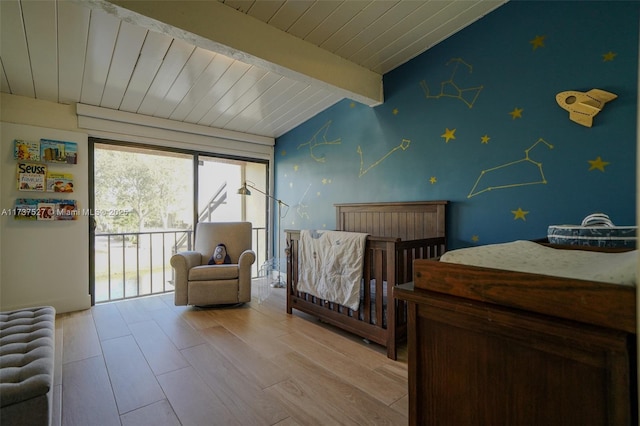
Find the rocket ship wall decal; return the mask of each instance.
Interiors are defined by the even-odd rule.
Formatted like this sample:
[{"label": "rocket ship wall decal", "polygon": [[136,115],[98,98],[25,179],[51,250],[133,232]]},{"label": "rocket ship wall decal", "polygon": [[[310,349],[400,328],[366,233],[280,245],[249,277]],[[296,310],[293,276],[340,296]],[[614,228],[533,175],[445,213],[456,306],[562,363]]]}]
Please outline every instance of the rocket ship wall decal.
[{"label": "rocket ship wall decal", "polygon": [[591,127],[593,123],[593,117],[603,108],[605,103],[617,98],[617,95],[598,89],[593,89],[587,92],[567,91],[561,92],[556,95],[556,100],[560,107],[570,112],[569,118],[573,121],[587,127]]}]

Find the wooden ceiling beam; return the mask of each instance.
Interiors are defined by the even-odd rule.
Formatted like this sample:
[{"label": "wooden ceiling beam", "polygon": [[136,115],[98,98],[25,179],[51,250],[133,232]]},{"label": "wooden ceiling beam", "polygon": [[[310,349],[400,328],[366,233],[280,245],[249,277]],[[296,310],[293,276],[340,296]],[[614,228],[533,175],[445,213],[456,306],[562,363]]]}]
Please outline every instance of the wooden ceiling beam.
[{"label": "wooden ceiling beam", "polygon": [[82,0],[82,4],[101,9],[116,16],[124,21],[185,41],[194,45],[317,87],[321,87],[338,95],[372,106],[383,103],[382,75],[374,72],[276,28],[214,0]]}]

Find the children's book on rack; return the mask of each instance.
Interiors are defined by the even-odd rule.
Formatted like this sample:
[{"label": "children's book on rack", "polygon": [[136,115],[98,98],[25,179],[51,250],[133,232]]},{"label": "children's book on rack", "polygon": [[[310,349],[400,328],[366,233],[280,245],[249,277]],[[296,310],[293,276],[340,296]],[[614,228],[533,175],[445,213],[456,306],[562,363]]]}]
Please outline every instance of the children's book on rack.
[{"label": "children's book on rack", "polygon": [[14,159],[18,160],[35,161],[40,161],[40,141],[27,141],[19,139],[14,139]]},{"label": "children's book on rack", "polygon": [[47,166],[43,164],[31,163],[25,163],[19,162],[17,165],[17,189],[21,191],[34,191],[41,192],[45,191],[47,172]]},{"label": "children's book on rack", "polygon": [[72,174],[66,173],[50,172],[47,174],[46,187],[46,192],[60,192],[69,193],[74,191],[73,176]]},{"label": "children's book on rack", "polygon": [[48,221],[56,220],[56,213],[57,205],[54,201],[56,200],[40,200],[37,204],[37,220]]},{"label": "children's book on rack", "polygon": [[42,221],[63,220],[75,220],[78,216],[78,210],[76,200],[48,199],[36,199],[20,198],[16,200],[14,215],[15,219],[20,220]]},{"label": "children's book on rack", "polygon": [[56,220],[75,220],[78,218],[79,214],[78,208],[75,200],[57,200],[56,205]]},{"label": "children's book on rack", "polygon": [[43,161],[47,162],[51,162],[73,164],[77,164],[77,143],[47,139],[40,139],[40,155]]},{"label": "children's book on rack", "polygon": [[37,220],[37,200],[33,199],[25,199],[21,198],[16,200],[14,212],[14,216],[16,220]]}]

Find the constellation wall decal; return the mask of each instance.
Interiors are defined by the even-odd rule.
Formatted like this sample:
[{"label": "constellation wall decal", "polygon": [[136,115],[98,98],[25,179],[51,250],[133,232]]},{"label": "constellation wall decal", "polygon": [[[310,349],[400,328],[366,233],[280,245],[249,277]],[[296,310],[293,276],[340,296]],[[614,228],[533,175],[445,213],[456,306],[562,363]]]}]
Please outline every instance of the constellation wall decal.
[{"label": "constellation wall decal", "polygon": [[307,197],[308,192],[312,185],[313,184],[309,183],[299,202],[295,205],[296,212],[299,217],[303,219],[310,219],[308,212],[309,205],[304,203],[304,202]]},{"label": "constellation wall decal", "polygon": [[357,148],[357,151],[360,156],[360,166],[359,177],[361,177],[373,168],[377,166],[381,163],[387,158],[395,152],[401,149],[401,150],[405,151],[410,145],[411,141],[407,139],[402,139],[401,143],[397,146],[392,149],[382,157],[365,169],[364,168],[363,153],[359,144]]},{"label": "constellation wall decal", "polygon": [[466,88],[460,88],[456,81],[456,74],[460,65],[461,64],[467,68],[470,75],[472,72],[472,66],[468,64],[461,58],[453,58],[446,63],[448,67],[452,62],[455,63],[450,78],[440,83],[440,93],[433,95],[424,79],[420,83],[427,99],[439,99],[443,97],[449,97],[458,99],[465,103],[470,108],[472,108],[483,88],[483,85]]},{"label": "constellation wall decal", "polygon": [[[330,119],[329,121],[322,126],[312,137],[308,142],[298,145],[297,150],[304,146],[308,146],[311,157],[317,162],[325,163],[326,159],[324,155],[320,156],[316,156],[314,153],[314,148],[315,150],[318,146],[331,145],[337,145],[341,144],[341,137],[331,141],[327,141],[326,134],[332,122]],[[322,134],[322,140],[318,142],[318,137],[321,132]]]},{"label": "constellation wall decal", "polygon": [[[543,172],[542,163],[534,161],[530,157],[530,151],[540,144],[545,144],[549,149],[553,149],[553,146],[540,137],[532,146],[524,150],[525,156],[521,159],[500,165],[481,171],[473,187],[467,197],[467,199],[485,192],[500,189],[539,184],[546,184],[547,182]],[[533,175],[540,178],[527,181],[526,180],[511,182],[508,181],[509,177],[505,177],[506,182],[500,183],[502,177],[498,173],[516,167],[523,167],[529,165],[534,165],[534,171]],[[481,189],[479,187],[482,180],[488,180],[488,176],[499,182],[493,185],[491,183],[487,184]],[[525,173],[518,173],[517,177],[524,178]]]}]

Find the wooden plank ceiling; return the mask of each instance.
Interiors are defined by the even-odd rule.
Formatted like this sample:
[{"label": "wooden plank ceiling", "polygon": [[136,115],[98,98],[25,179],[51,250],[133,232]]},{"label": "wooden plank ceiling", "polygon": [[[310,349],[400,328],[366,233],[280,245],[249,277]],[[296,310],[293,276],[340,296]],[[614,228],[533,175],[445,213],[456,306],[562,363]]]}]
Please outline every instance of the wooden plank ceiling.
[{"label": "wooden plank ceiling", "polygon": [[349,98],[371,105],[381,102],[381,76],[408,61],[503,4],[506,0],[459,1],[393,0],[197,0],[122,1],[118,0],[1,0],[0,5],[0,83],[2,92],[66,104],[79,103],[206,126],[276,138],[342,99]]}]

